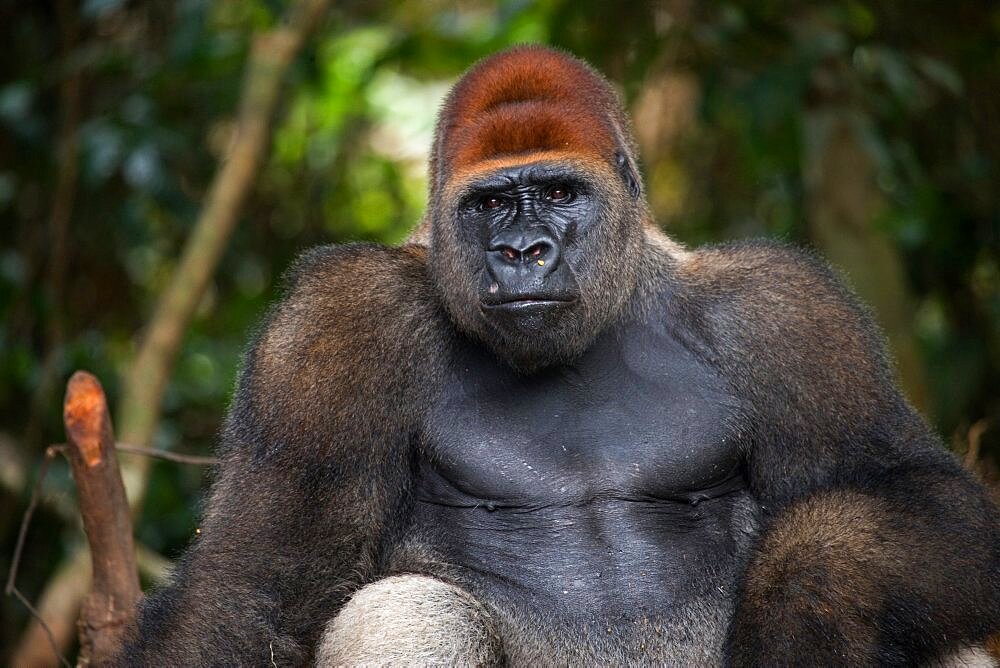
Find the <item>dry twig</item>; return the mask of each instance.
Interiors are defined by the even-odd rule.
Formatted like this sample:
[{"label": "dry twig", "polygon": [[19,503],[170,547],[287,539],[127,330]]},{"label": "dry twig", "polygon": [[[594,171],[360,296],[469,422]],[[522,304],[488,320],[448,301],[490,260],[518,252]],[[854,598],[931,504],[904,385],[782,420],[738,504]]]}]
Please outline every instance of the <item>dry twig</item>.
[{"label": "dry twig", "polygon": [[26,608],[42,629],[60,663],[68,667],[70,664],[62,654],[51,629],[42,616],[16,587],[16,579],[28,529],[34,512],[38,505],[42,487],[50,465],[56,455],[65,452],[65,445],[54,445],[47,448],[31,493],[29,504],[23,515],[5,587],[5,594],[15,596]]},{"label": "dry twig", "polygon": [[111,660],[120,645],[126,629],[133,619],[136,605],[141,595],[129,508],[115,453],[113,432],[104,392],[96,378],[88,373],[78,370],[68,382],[64,408],[64,419],[68,444],[66,449],[76,483],[81,514],[92,557],[92,587],[81,609],[79,624],[81,649],[80,663],[101,665]]},{"label": "dry twig", "polygon": [[[64,624],[56,631],[45,620],[46,616],[61,617],[71,614],[75,617],[79,606],[68,600],[85,595],[89,587],[89,578],[85,578],[84,567],[90,568],[89,561],[79,564],[72,562],[58,573],[54,580],[67,587],[74,587],[72,596],[56,596],[55,589],[62,591],[61,586],[47,592],[37,610],[15,585],[27,535],[34,513],[43,500],[41,495],[51,462],[59,454],[66,454],[67,444],[51,444],[46,450],[30,495],[30,501],[22,516],[20,527],[5,586],[5,594],[13,596],[21,602],[35,621],[36,626],[26,634],[14,656],[14,665],[36,665],[45,658],[40,652],[39,643],[48,644],[59,663],[69,666],[68,660],[62,655],[60,648],[71,635],[72,624]],[[218,460],[214,458],[174,453],[116,443],[116,449],[177,463],[196,465],[215,465]],[[139,571],[158,581],[163,580],[171,566],[171,562],[143,545],[137,545],[136,558]]]}]

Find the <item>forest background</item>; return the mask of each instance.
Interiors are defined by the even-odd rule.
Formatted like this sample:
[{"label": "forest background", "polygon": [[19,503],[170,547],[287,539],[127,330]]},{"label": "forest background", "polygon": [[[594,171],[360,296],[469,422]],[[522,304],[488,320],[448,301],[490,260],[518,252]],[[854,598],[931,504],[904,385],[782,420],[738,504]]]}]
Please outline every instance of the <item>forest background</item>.
[{"label": "forest background", "polygon": [[[813,249],[830,260],[871,307],[886,333],[906,393],[966,464],[994,483],[1000,454],[1000,6],[993,2],[739,1],[606,2],[602,0],[338,2],[302,19],[300,3],[241,0],[0,2],[0,34],[9,55],[0,60],[0,572],[7,573],[20,525],[46,445],[64,442],[61,394],[74,369],[92,370],[107,390],[120,441],[177,452],[211,455],[249,332],[279,291],[281,274],[301,251],[315,244],[352,241],[401,242],[420,218],[426,201],[426,160],[437,106],[451,83],[475,60],[512,44],[538,42],[560,46],[590,61],[615,82],[634,117],[651,204],[663,229],[686,245],[768,236]],[[74,655],[74,621],[89,573],[72,478],[64,462],[51,468],[21,559],[18,588],[41,609],[62,652]],[[124,459],[144,585],[158,582],[195,532],[199,497],[212,473],[207,466]],[[17,599],[0,597],[0,664],[57,665],[48,640]],[[300,36],[286,63],[270,64],[286,21],[299,21]],[[278,79],[272,98],[260,98],[254,85],[271,71]],[[266,121],[245,131],[256,108]]]}]

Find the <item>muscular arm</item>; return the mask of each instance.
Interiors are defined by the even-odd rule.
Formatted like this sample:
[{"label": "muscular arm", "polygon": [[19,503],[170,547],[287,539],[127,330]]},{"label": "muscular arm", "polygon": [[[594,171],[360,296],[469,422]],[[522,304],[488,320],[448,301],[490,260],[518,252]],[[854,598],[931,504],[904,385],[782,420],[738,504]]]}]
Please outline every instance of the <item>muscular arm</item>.
[{"label": "muscular arm", "polygon": [[209,496],[199,537],[183,558],[171,585],[144,603],[137,632],[125,649],[124,664],[140,665],[299,665],[308,659],[321,628],[353,590],[373,577],[407,510],[410,478],[410,438],[427,378],[418,378],[421,348],[434,314],[427,314],[421,254],[417,250],[345,247],[316,249],[298,263],[286,298],[273,310],[248,354],[224,433],[221,468]]},{"label": "muscular arm", "polygon": [[749,483],[765,511],[766,525],[745,577],[729,641],[729,657],[734,665],[915,665],[981,641],[1000,626],[1000,533],[996,511],[982,489],[939,444],[928,427],[899,394],[880,337],[870,319],[827,268],[812,259],[780,248],[763,246],[716,251],[709,264],[720,267],[702,302],[706,338],[747,406],[749,431],[746,455]]}]

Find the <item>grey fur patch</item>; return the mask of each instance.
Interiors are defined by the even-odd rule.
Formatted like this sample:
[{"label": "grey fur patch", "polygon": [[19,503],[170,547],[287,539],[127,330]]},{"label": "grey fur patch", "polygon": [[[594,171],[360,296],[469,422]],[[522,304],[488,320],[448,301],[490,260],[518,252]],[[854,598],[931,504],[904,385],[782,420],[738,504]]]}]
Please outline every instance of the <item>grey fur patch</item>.
[{"label": "grey fur patch", "polygon": [[327,626],[317,652],[316,665],[323,667],[349,665],[494,665],[500,662],[501,654],[499,639],[492,620],[483,606],[464,590],[431,577],[412,575],[403,575],[385,578],[360,589]]},{"label": "grey fur patch", "polygon": [[989,654],[981,647],[969,647],[954,653],[942,660],[930,664],[927,668],[994,668],[998,665]]}]

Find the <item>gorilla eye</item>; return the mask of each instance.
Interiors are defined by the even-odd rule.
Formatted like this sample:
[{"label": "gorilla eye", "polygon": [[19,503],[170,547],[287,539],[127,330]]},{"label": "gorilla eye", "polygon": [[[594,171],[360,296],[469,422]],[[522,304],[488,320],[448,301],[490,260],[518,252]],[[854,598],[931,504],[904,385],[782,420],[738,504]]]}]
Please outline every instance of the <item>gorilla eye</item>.
[{"label": "gorilla eye", "polygon": [[568,187],[561,185],[550,187],[546,193],[546,198],[551,201],[560,202],[567,202],[572,198],[572,194]]},{"label": "gorilla eye", "polygon": [[478,206],[482,209],[496,209],[505,205],[506,201],[504,198],[496,196],[485,196],[480,201]]}]

